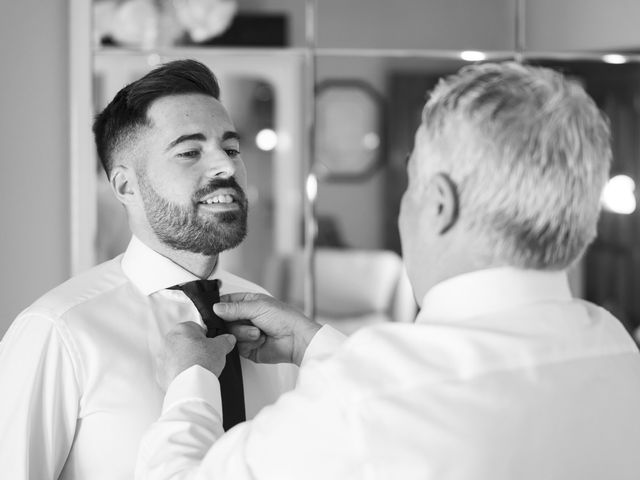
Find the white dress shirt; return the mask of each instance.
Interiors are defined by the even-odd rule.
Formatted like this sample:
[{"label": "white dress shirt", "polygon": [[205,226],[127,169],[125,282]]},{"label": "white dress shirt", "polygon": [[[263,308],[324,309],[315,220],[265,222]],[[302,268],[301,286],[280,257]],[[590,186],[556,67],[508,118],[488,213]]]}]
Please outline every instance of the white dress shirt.
[{"label": "white dress shirt", "polygon": [[[46,294],[18,316],[0,344],[0,478],[11,480],[103,480],[129,480],[133,479],[136,454],[142,434],[160,414],[164,395],[156,383],[153,361],[163,335],[175,324],[189,320],[203,324],[196,308],[182,291],[165,289],[198,278],[133,238],[125,254],[73,278]],[[247,418],[252,418],[263,406],[273,403],[283,392],[294,388],[298,367],[287,365],[258,365],[241,358]],[[219,269],[210,276],[221,280],[221,294],[243,291],[265,292],[259,286]]]},{"label": "white dress shirt", "polygon": [[297,387],[248,422],[240,424],[221,436],[219,387],[215,376],[200,367],[193,367],[180,374],[168,389],[162,415],[143,438],[136,479],[251,479],[296,480],[300,479],[577,480],[637,480],[640,476],[640,461],[637,454],[640,437],[640,357],[637,347],[618,321],[606,311],[588,302],[571,298],[565,274],[498,269],[464,275],[439,284],[427,294],[415,324],[392,324],[364,328],[345,340],[324,326],[306,351]]}]

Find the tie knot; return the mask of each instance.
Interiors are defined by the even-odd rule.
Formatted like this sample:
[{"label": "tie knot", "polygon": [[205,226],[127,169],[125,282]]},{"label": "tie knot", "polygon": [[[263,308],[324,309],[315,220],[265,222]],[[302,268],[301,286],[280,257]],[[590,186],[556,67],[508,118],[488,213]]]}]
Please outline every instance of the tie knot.
[{"label": "tie knot", "polygon": [[225,327],[224,323],[213,311],[213,305],[219,302],[219,280],[214,279],[212,280],[198,280],[189,282],[171,287],[171,289],[182,290],[196,307],[208,329],[207,336],[212,337],[225,332]]},{"label": "tie knot", "polygon": [[175,288],[182,290],[188,295],[192,295],[200,297],[209,301],[213,304],[219,302],[219,280],[214,279],[212,280],[197,280],[189,282],[176,286]]}]

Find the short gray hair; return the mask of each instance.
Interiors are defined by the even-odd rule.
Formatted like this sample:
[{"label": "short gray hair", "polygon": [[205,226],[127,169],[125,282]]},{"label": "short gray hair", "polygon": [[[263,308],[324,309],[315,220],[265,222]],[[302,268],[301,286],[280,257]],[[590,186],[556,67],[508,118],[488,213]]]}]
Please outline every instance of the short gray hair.
[{"label": "short gray hair", "polygon": [[565,268],[577,259],[595,237],[600,207],[600,196],[608,175],[611,158],[608,122],[580,84],[552,70],[513,63],[487,64],[466,66],[456,74],[441,80],[432,93],[423,111],[423,120],[429,144],[439,153],[433,159],[422,159],[426,165],[422,171],[446,173],[455,182],[460,194],[460,222],[490,245],[491,261],[522,268],[557,270]]}]

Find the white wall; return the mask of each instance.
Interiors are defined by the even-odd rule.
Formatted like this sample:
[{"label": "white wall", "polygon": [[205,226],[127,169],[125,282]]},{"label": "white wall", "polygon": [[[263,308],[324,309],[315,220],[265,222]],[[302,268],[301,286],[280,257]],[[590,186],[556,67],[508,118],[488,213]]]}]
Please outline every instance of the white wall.
[{"label": "white wall", "polygon": [[640,1],[632,0],[528,0],[527,7],[526,43],[528,50],[542,51],[563,50],[585,50],[632,49],[637,51],[640,46],[640,29],[637,22],[640,17]]},{"label": "white wall", "polygon": [[318,0],[318,38],[320,47],[440,49],[483,49],[504,50],[513,48],[515,8],[513,0],[403,0],[383,1],[361,0]]},{"label": "white wall", "polygon": [[62,1],[21,0],[0,2],[0,217],[2,225],[0,235],[0,335],[2,335],[17,313],[43,293],[66,278],[69,272],[68,157],[69,118],[68,103],[67,3]]}]

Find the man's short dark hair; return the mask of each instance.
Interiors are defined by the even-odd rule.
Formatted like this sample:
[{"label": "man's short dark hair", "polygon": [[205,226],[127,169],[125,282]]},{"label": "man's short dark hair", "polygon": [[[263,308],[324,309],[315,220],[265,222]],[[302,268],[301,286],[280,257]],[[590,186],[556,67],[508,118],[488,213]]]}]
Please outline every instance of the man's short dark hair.
[{"label": "man's short dark hair", "polygon": [[151,104],[156,100],[163,97],[174,95],[197,93],[207,95],[219,100],[220,90],[218,81],[210,69],[198,61],[188,59],[169,62],[156,68],[144,76],[121,89],[109,104],[95,119],[93,129],[98,155],[106,174],[110,177],[113,161],[114,152],[119,147],[126,144],[126,140],[136,133],[138,128],[149,125],[147,112]]}]

